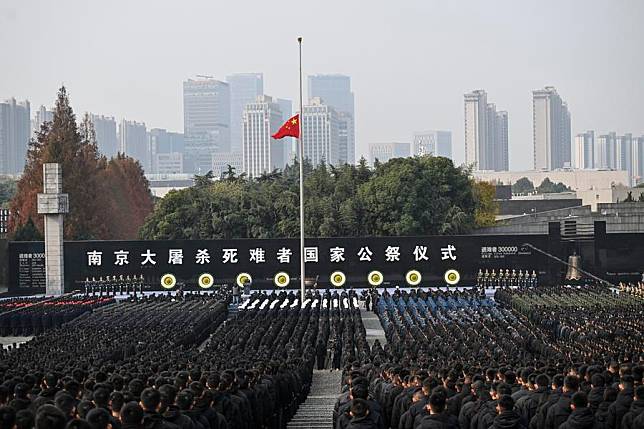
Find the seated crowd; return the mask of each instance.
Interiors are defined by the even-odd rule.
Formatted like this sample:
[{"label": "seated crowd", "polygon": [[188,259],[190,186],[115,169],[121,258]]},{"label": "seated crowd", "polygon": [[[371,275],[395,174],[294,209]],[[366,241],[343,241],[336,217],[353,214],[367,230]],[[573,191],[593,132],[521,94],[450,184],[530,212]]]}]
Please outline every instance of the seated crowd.
[{"label": "seated crowd", "polygon": [[594,286],[588,289],[566,288],[503,289],[496,292],[496,303],[473,292],[420,291],[384,293],[376,297],[375,309],[386,334],[387,344],[383,347],[375,341],[368,359],[343,361],[343,392],[338,399],[334,414],[335,428],[387,428],[520,429],[644,428],[644,297],[633,294],[621,294]]}]

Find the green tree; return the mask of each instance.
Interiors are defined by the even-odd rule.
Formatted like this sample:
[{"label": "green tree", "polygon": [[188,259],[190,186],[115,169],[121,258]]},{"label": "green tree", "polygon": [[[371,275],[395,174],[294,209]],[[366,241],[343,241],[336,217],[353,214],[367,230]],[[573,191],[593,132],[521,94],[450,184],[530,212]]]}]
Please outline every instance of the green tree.
[{"label": "green tree", "polygon": [[644,202],[644,193],[640,193],[639,197],[638,198],[638,202]]},{"label": "green tree", "polygon": [[31,217],[28,217],[27,221],[22,225],[19,226],[14,233],[13,240],[18,241],[43,241],[43,236],[40,232],[36,227]]},{"label": "green tree", "polygon": [[521,195],[522,194],[526,194],[534,192],[534,186],[532,182],[526,177],[522,177],[515,182],[512,186],[512,193]]},{"label": "green tree", "polygon": [[403,235],[451,233],[462,233],[474,228],[474,212],[476,204],[469,175],[466,171],[453,165],[452,161],[446,158],[429,156],[425,157],[403,158],[393,159],[377,168],[369,181],[360,186],[358,193],[358,200],[362,207],[361,234],[368,235]]},{"label": "green tree", "polygon": [[[331,166],[323,164],[313,168],[308,162],[304,164],[305,220],[305,235],[317,237],[375,235],[445,234],[464,233],[477,226],[477,215],[483,224],[494,219],[493,193],[487,186],[475,193],[474,184],[467,170],[455,167],[449,159],[438,157],[418,157],[392,160],[371,170],[363,159],[356,165]],[[230,173],[220,181],[201,180],[192,188],[171,192],[161,199],[138,233],[143,239],[247,238],[297,237],[299,233],[299,166],[295,162],[280,172],[274,171],[252,179],[239,176],[232,181]]]},{"label": "green tree", "polygon": [[560,182],[556,183],[552,182],[547,176],[542,182],[536,189],[536,192],[540,194],[549,193],[557,193],[568,192],[572,190],[564,184]]},{"label": "green tree", "polygon": [[9,206],[9,202],[14,195],[16,191],[16,181],[10,178],[4,178],[0,177],[0,208],[5,208]]}]

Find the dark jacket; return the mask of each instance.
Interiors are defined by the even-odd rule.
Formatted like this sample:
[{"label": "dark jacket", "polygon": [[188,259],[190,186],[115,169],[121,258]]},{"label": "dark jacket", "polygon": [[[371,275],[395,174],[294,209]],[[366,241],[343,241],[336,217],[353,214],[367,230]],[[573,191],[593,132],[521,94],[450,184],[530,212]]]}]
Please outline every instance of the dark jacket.
[{"label": "dark jacket", "polygon": [[528,426],[531,420],[536,414],[540,403],[543,403],[547,398],[550,392],[550,389],[541,387],[537,390],[528,392],[530,393],[524,395],[517,400],[515,404],[515,410],[520,416],[524,425]]},{"label": "dark jacket", "polygon": [[491,424],[490,429],[525,429],[525,426],[521,422],[521,418],[518,413],[512,410],[507,410],[509,411],[504,411],[497,415],[494,420],[492,426]]},{"label": "dark jacket", "polygon": [[571,399],[573,392],[567,392],[562,394],[558,401],[548,409],[544,427],[547,429],[557,429],[560,425],[566,421],[571,413],[570,405]]},{"label": "dark jacket", "polygon": [[161,414],[154,412],[144,412],[143,425],[145,429],[179,429],[178,426],[165,420]]},{"label": "dark jacket", "polygon": [[640,427],[644,427],[644,425],[635,426],[634,422],[638,417],[642,417],[642,420],[644,420],[644,400],[637,400],[632,402],[630,409],[624,416],[621,423],[621,429],[639,429]]},{"label": "dark jacket", "polygon": [[176,425],[180,429],[196,429],[192,419],[182,414],[178,407],[171,405],[163,414],[163,418],[167,421]]},{"label": "dark jacket", "polygon": [[422,420],[420,425],[420,429],[458,429],[459,425],[458,421],[455,416],[452,415],[445,412],[438,414],[433,414],[428,415]]},{"label": "dark jacket", "polygon": [[355,418],[357,417],[352,418],[348,425],[347,424],[347,429],[378,429],[377,425],[368,415],[364,417]]},{"label": "dark jacket", "polygon": [[529,426],[530,429],[540,429],[545,427],[548,410],[559,400],[563,393],[559,390],[551,391],[547,398],[543,398],[539,406],[535,415],[531,420]]},{"label": "dark jacket", "polygon": [[605,387],[592,387],[588,394],[588,400],[589,408],[592,410],[593,414],[596,412],[599,406],[603,400],[603,396]]},{"label": "dark jacket", "polygon": [[615,420],[614,410],[610,409],[611,402],[601,402],[597,410],[594,415],[595,422],[594,429],[615,429],[613,425]]},{"label": "dark jacket", "polygon": [[401,416],[401,420],[399,424],[398,429],[414,429],[414,422],[417,416],[423,412],[428,401],[428,398],[423,396],[418,402],[413,403],[407,411]]},{"label": "dark jacket", "polygon": [[615,417],[614,425],[613,427],[617,429],[621,427],[621,422],[625,414],[630,411],[631,404],[633,401],[633,388],[628,388],[619,392],[616,400],[610,407]]},{"label": "dark jacket", "polygon": [[563,424],[559,426],[559,429],[593,429],[594,423],[594,417],[591,409],[587,407],[577,409],[571,413],[567,420]]}]

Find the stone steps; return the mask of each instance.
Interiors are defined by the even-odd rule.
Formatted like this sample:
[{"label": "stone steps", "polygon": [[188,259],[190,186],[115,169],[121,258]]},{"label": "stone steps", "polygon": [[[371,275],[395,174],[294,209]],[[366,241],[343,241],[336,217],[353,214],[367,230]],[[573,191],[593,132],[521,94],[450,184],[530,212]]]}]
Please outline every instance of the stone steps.
[{"label": "stone steps", "polygon": [[295,415],[287,425],[287,429],[300,429],[309,428],[313,429],[332,428],[333,424],[332,418],[334,405],[340,393],[341,371],[315,370],[313,374],[312,382],[310,391],[305,402],[300,405]]}]

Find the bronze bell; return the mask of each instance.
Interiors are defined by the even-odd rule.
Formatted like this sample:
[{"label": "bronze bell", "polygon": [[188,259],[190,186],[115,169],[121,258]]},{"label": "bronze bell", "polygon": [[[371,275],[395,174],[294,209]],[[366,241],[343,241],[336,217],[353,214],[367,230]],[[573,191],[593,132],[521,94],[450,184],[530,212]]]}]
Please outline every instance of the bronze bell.
[{"label": "bronze bell", "polygon": [[581,267],[581,257],[575,253],[568,257],[568,269],[566,275],[566,280],[579,280],[583,277],[580,271]]}]

